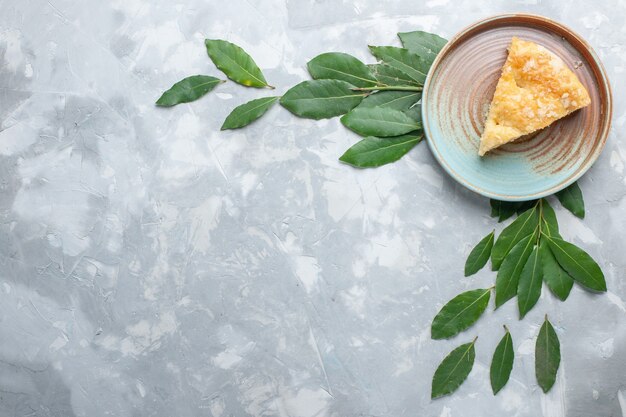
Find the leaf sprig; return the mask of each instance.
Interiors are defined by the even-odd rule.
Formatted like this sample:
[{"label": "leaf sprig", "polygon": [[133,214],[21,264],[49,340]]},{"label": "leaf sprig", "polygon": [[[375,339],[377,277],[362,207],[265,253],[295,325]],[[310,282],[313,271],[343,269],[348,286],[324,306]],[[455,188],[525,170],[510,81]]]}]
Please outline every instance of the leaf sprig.
[{"label": "leaf sprig", "polygon": [[[465,275],[470,276],[482,269],[491,256],[492,269],[497,270],[495,289],[495,309],[517,296],[520,320],[534,307],[540,298],[543,281],[558,300],[566,300],[575,282],[590,292],[606,292],[606,282],[600,266],[583,249],[561,238],[556,213],[545,198],[531,202],[514,203],[491,200],[492,216],[502,221],[518,214],[517,218],[504,228],[496,239],[494,230],[483,238],[470,252],[465,265]],[[433,340],[452,337],[472,326],[485,311],[489,298],[490,289],[479,289],[464,292],[455,297],[441,309],[432,322],[431,333]],[[546,316],[536,341],[535,366],[537,381],[545,393],[554,385],[560,361],[559,337]],[[505,326],[506,334],[495,349],[491,365],[490,375],[494,396],[505,386],[509,378],[514,363],[513,342],[509,331]],[[556,195],[564,207],[580,218],[584,217],[584,202],[579,186],[575,183]],[[463,380],[470,372],[462,368],[452,379],[457,380],[464,375]]]},{"label": "leaf sprig", "polygon": [[[320,54],[309,61],[306,66],[312,79],[304,81],[290,88],[281,96],[260,97],[237,107],[226,117],[221,130],[237,129],[248,125],[261,117],[277,102],[296,116],[318,120],[340,116],[343,124],[348,128],[364,138],[349,149],[340,157],[341,161],[359,168],[376,167],[397,161],[423,139],[420,104],[422,87],[429,69],[437,53],[447,41],[436,35],[420,31],[398,33],[404,48],[392,46],[371,46],[370,50],[379,63],[367,65],[358,59],[346,53],[334,52]],[[205,44],[208,55],[213,62],[230,80],[247,87],[272,88],[251,56],[240,47],[227,41],[206,39]],[[190,77],[176,84],[157,101],[158,106],[172,106],[197,100],[223,81],[211,76],[196,76],[200,80],[191,84],[195,77]],[[213,84],[201,84],[203,79],[214,80]]]}]

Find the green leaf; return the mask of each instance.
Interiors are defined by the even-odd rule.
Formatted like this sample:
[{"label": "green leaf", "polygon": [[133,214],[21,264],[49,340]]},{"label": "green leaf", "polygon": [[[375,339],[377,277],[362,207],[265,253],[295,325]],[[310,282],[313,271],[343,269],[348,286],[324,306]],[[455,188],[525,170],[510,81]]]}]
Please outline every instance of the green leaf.
[{"label": "green leaf", "polygon": [[291,88],[284,94],[280,100],[281,105],[297,116],[315,119],[329,118],[346,113],[359,104],[363,98],[365,94],[356,92],[352,90],[353,86],[345,81],[337,80],[312,80],[302,82]]},{"label": "green leaf", "polygon": [[585,215],[584,199],[581,191],[576,181],[573,184],[555,194],[563,206],[576,216],[582,219]]},{"label": "green leaf", "polygon": [[465,264],[465,268],[464,272],[466,277],[474,274],[484,267],[490,256],[494,241],[495,231],[493,231],[488,235],[486,236],[473,248],[468,257]]},{"label": "green leaf", "polygon": [[464,292],[458,295],[448,302],[438,313],[433,320],[431,327],[431,337],[434,339],[443,339],[452,337],[474,324],[484,312],[489,303],[491,289],[477,289]]},{"label": "green leaf", "polygon": [[497,308],[516,295],[520,276],[525,265],[532,251],[536,238],[534,232],[517,243],[506,257],[499,270],[496,279],[496,294],[495,303]]},{"label": "green leaf", "polygon": [[372,64],[368,66],[380,84],[390,86],[419,86],[421,84],[414,80],[408,75],[402,71],[389,65],[382,63],[378,64]]},{"label": "green leaf", "polygon": [[603,292],[607,290],[606,283],[602,270],[596,262],[583,250],[573,244],[556,237],[543,234],[549,244],[551,251],[561,267],[575,280],[580,284],[591,290]]},{"label": "green leaf", "polygon": [[436,54],[445,46],[448,41],[445,39],[435,34],[417,30],[419,31],[405,32],[400,32],[398,35],[404,47],[410,50],[414,48],[416,49],[423,48],[430,50]]},{"label": "green leaf", "polygon": [[490,378],[493,394],[496,395],[508,382],[512,369],[514,361],[514,354],[512,338],[510,332],[505,326],[506,333],[505,334],[495,349],[490,368]]},{"label": "green leaf", "polygon": [[341,118],[341,122],[347,127],[357,133],[363,136],[388,137],[401,135],[421,128],[421,125],[401,111],[390,108],[380,107],[374,107],[370,108],[356,108]]},{"label": "green leaf", "polygon": [[169,107],[182,103],[190,102],[196,100],[215,88],[219,84],[224,82],[224,81],[211,76],[201,75],[196,75],[185,78],[176,83],[168,90],[164,92],[156,102],[156,106]]},{"label": "green leaf", "polygon": [[405,32],[397,33],[404,47],[410,51],[418,55],[428,63],[432,63],[434,60],[437,54],[448,41],[434,34],[421,31],[414,31],[412,32]]},{"label": "green leaf", "polygon": [[560,346],[557,334],[546,316],[543,324],[540,329],[535,348],[535,369],[537,381],[545,394],[551,389],[555,382],[560,362]]},{"label": "green leaf", "polygon": [[549,245],[544,238],[542,239],[539,247],[543,268],[543,278],[549,288],[556,297],[563,301],[566,300],[573,286],[574,281],[558,263],[549,247]]},{"label": "green leaf", "polygon": [[410,118],[420,124],[422,124],[421,104],[416,104],[418,105],[415,105],[409,109],[404,111],[405,114]]},{"label": "green leaf", "polygon": [[265,97],[263,98],[255,99],[237,107],[229,114],[222,125],[221,130],[234,129],[246,126],[261,117],[280,97]]},{"label": "green leaf", "polygon": [[252,58],[240,47],[227,41],[221,40],[212,40],[206,39],[205,44],[208,55],[215,65],[219,69],[230,79],[242,85],[252,87],[273,87],[268,84],[261,71]]},{"label": "green leaf", "polygon": [[491,217],[497,217],[499,223],[513,216],[516,212],[516,207],[512,203],[498,200],[490,199],[491,213]]},{"label": "green leaf", "polygon": [[307,65],[311,77],[315,79],[331,79],[342,80],[358,87],[369,87],[377,85],[376,79],[368,67],[358,59],[348,54],[342,53],[324,53],[312,59]]},{"label": "green leaf", "polygon": [[415,54],[406,49],[389,46],[369,46],[371,53],[379,60],[405,73],[413,80],[423,85],[430,66],[430,64]]},{"label": "green leaf", "polygon": [[558,222],[556,215],[553,209],[546,199],[541,200],[542,229],[545,230],[547,235],[553,236],[560,237]]},{"label": "green leaf", "polygon": [[517,293],[518,295],[518,305],[520,314],[520,318],[523,318],[534,306],[540,297],[543,279],[543,267],[539,247],[534,247],[521,272],[519,280]]},{"label": "green leaf", "polygon": [[394,137],[387,138],[367,137],[354,145],[350,148],[338,159],[355,167],[363,168],[376,167],[390,163],[398,160],[424,138],[423,132],[415,133]]},{"label": "green leaf", "polygon": [[515,202],[503,201],[491,199],[490,201],[491,209],[491,217],[497,217],[499,222],[506,220],[516,214],[520,215],[527,210],[533,207],[537,202],[537,200],[525,201],[519,202]]},{"label": "green leaf", "polygon": [[361,102],[357,108],[364,108],[381,107],[404,111],[409,110],[414,104],[418,102],[421,97],[421,92],[389,91],[381,91],[369,95]]},{"label": "green leaf", "polygon": [[475,355],[475,351],[474,346],[476,339],[474,341],[462,345],[456,348],[447,355],[439,365],[433,377],[432,383],[431,398],[435,399],[454,392],[465,380],[471,371],[474,363]]},{"label": "green leaf", "polygon": [[491,253],[492,267],[493,270],[498,270],[507,254],[520,240],[529,235],[536,229],[539,219],[537,208],[532,208],[518,217],[508,226],[503,230],[495,242]]},{"label": "green leaf", "polygon": [[519,215],[528,210],[537,204],[538,200],[531,200],[529,201],[513,202],[511,203],[515,208],[517,214]]}]

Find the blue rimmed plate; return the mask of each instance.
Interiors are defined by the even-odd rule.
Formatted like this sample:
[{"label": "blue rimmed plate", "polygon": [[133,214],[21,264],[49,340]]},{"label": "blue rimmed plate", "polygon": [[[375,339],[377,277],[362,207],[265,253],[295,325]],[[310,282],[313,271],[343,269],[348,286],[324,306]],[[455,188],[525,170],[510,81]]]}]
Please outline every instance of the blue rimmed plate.
[{"label": "blue rimmed plate", "polygon": [[[535,199],[552,194],[568,186],[586,172],[599,156],[606,141],[610,127],[612,112],[612,102],[609,82],[599,58],[585,41],[567,27],[541,16],[522,14],[507,14],[481,20],[458,33],[440,52],[429,71],[422,97],[422,113],[424,129],[430,149],[443,168],[456,180],[468,188],[487,197],[509,201],[522,201]],[[544,46],[560,57],[574,72],[587,89],[591,97],[590,105],[540,131],[499,148],[482,157],[478,156],[478,145],[489,106],[507,54],[507,48],[513,36],[532,41]]]}]

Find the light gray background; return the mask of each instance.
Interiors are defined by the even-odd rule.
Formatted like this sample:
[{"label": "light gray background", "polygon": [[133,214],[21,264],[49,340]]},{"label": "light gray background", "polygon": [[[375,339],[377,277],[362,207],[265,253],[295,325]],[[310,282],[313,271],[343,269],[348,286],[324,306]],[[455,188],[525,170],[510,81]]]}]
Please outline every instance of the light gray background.
[{"label": "light gray background", "polygon": [[[626,416],[626,256],[625,112],[626,10],[625,1],[408,1],[266,0],[194,1],[0,0],[0,416],[289,416],[293,417],[410,416]],[[253,126],[240,131],[218,132],[224,117],[239,103],[271,93],[226,83],[200,101],[168,110],[154,108],[153,101],[175,81],[192,74],[221,75],[207,58],[203,45],[204,37],[228,39],[250,51],[279,94],[306,77],[305,62],[324,51],[345,51],[371,63],[366,44],[397,44],[396,32],[423,28],[448,37],[474,20],[503,11],[530,11],[560,20],[582,34],[602,57],[613,83],[615,103],[614,128],[603,155],[580,183],[587,201],[587,219],[580,221],[558,206],[557,211],[565,237],[582,246],[603,266],[610,292],[595,296],[576,287],[565,304],[557,301],[545,289],[539,303],[526,319],[518,322],[515,301],[487,314],[474,328],[449,341],[430,340],[429,323],[442,304],[463,290],[492,285],[496,275],[486,270],[469,279],[462,276],[464,260],[473,245],[497,225],[489,216],[488,200],[463,189],[444,174],[423,143],[396,164],[373,170],[356,170],[337,162],[338,156],[358,139],[335,119],[318,122],[296,118],[278,106]],[[430,377],[446,352],[478,335],[476,364],[467,382],[451,397],[430,401]],[[534,339],[546,312],[558,329],[563,358],[555,388],[544,396],[534,378]],[[512,328],[517,359],[509,385],[495,398],[489,389],[488,367],[493,350],[502,335],[502,323]]]}]

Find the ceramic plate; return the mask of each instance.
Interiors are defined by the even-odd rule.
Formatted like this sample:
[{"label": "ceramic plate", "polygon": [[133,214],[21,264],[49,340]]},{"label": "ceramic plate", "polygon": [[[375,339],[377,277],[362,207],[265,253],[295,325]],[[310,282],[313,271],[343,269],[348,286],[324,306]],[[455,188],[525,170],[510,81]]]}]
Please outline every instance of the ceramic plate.
[{"label": "ceramic plate", "polygon": [[[430,149],[443,168],[461,184],[485,196],[499,200],[520,201],[535,199],[552,194],[571,184],[588,170],[598,157],[606,141],[610,126],[612,110],[610,86],[604,69],[597,56],[588,44],[570,29],[545,17],[523,14],[495,16],[478,22],[460,32],[444,47],[431,67],[424,88],[422,103],[423,124]],[[503,65],[507,56],[507,48],[513,36],[541,44],[559,56],[574,72],[585,86],[591,97],[590,105],[538,132],[501,147],[482,157],[478,156],[479,141],[490,103]]]}]

